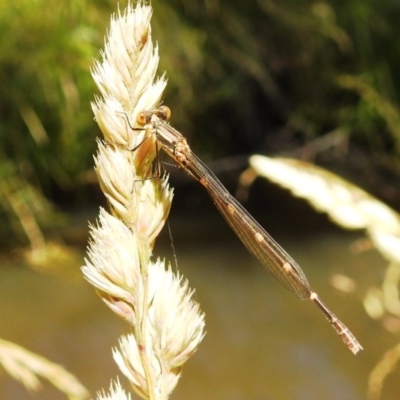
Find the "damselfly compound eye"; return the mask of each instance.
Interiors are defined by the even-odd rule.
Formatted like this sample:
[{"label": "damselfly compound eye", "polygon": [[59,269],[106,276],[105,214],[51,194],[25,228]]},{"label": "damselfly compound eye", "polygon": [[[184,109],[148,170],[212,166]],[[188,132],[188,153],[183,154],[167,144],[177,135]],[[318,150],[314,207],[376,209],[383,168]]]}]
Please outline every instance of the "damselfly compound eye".
[{"label": "damselfly compound eye", "polygon": [[145,113],[145,112],[141,111],[143,112],[138,113],[136,120],[136,121],[139,125],[143,126],[147,124],[147,117]]},{"label": "damselfly compound eye", "polygon": [[157,110],[156,115],[161,119],[164,121],[169,121],[171,116],[171,111],[169,107],[165,106],[160,106]]}]

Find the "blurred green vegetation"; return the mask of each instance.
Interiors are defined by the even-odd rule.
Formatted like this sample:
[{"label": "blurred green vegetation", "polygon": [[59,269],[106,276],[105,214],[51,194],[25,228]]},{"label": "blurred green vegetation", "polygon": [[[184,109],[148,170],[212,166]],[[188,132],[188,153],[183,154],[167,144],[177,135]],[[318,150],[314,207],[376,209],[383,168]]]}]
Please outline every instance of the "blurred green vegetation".
[{"label": "blurred green vegetation", "polygon": [[[173,125],[190,137],[194,147],[212,158],[261,152],[271,153],[277,149],[270,145],[270,138],[277,139],[281,151],[304,146],[331,132],[345,132],[348,143],[362,148],[376,165],[399,171],[398,160],[400,152],[400,117],[398,100],[400,51],[398,41],[400,2],[393,0],[337,0],[333,1],[287,0],[230,0],[154,0],[153,39],[159,43],[161,59],[160,72],[166,71],[169,82],[164,99],[173,111]],[[111,13],[119,8],[116,0],[17,0],[0,4],[0,175],[1,211],[3,215],[2,234],[12,232],[23,240],[30,236],[23,220],[28,214],[37,229],[55,222],[53,203],[62,209],[90,204],[95,137],[99,133],[90,108],[96,90],[89,71],[103,44]],[[122,11],[127,2],[122,0],[118,5]],[[13,205],[17,197],[19,207]]]}]

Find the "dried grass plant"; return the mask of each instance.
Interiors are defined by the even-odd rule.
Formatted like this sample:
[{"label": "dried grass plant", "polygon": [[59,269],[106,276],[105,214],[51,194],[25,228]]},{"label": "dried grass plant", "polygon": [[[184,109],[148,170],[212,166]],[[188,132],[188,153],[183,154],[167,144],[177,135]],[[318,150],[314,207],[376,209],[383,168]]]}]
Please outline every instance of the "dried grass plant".
[{"label": "dried grass plant", "polygon": [[[161,179],[152,178],[153,161],[156,155],[155,136],[151,129],[145,130],[135,123],[138,113],[158,107],[166,82],[165,77],[155,78],[159,59],[157,46],[153,47],[150,22],[153,11],[150,6],[140,2],[134,7],[130,4],[123,13],[119,12],[112,18],[101,62],[96,62],[92,74],[101,94],[92,105],[96,120],[104,136],[104,141],[98,141],[98,152],[95,158],[95,169],[102,189],[110,205],[110,213],[101,208],[97,226],[91,226],[91,238],[86,263],[82,268],[85,277],[97,290],[100,296],[113,312],[125,319],[131,327],[131,333],[119,339],[119,349],[114,349],[113,356],[120,369],[130,382],[135,392],[144,399],[167,399],[177,383],[184,363],[195,351],[204,334],[204,315],[200,312],[198,304],[192,300],[193,291],[189,289],[187,281],[164,265],[163,260],[152,261],[152,252],[155,239],[166,221],[172,199],[172,192],[165,176]],[[126,399],[131,397],[121,387],[118,380],[112,383],[109,394],[99,394],[98,399]]]}]

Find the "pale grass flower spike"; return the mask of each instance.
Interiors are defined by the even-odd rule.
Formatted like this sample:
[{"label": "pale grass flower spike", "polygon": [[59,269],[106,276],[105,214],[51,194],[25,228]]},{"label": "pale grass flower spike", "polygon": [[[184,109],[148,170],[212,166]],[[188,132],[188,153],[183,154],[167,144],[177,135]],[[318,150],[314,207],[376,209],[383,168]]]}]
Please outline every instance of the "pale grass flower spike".
[{"label": "pale grass flower spike", "polygon": [[[192,299],[193,292],[179,274],[175,274],[159,260],[151,261],[152,251],[155,239],[164,225],[169,212],[173,194],[165,176],[161,179],[151,177],[152,165],[156,153],[155,138],[152,130],[145,130],[135,122],[139,113],[158,107],[166,82],[164,78],[155,79],[159,59],[157,47],[153,47],[150,22],[152,13],[151,7],[140,2],[134,7],[129,4],[124,13],[118,12],[112,19],[101,62],[96,62],[92,74],[101,94],[92,105],[96,120],[101,128],[105,141],[98,141],[98,152],[95,158],[95,166],[100,185],[108,201],[111,213],[101,208],[97,226],[92,226],[88,258],[82,269],[85,277],[97,290],[102,299],[109,308],[129,323],[132,331],[119,339],[119,349],[113,349],[114,358],[123,374],[128,378],[135,392],[144,399],[167,399],[175,387],[180,376],[182,365],[196,350],[204,335],[204,316],[199,307]],[[99,393],[98,399],[130,399],[117,380],[111,384],[109,394]]]}]

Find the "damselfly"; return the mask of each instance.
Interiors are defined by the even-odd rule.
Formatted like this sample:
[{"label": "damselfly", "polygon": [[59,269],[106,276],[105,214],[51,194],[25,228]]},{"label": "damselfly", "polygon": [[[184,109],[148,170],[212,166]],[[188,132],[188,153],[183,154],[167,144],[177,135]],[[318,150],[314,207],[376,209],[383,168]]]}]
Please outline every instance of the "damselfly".
[{"label": "damselfly", "polygon": [[150,126],[154,131],[158,142],[164,151],[170,156],[190,175],[205,187],[216,206],[227,222],[249,251],[271,272],[273,276],[300,299],[309,299],[314,302],[326,317],[348,348],[355,354],[363,348],[350,331],[326,306],[317,294],[312,290],[304,273],[298,264],[293,259],[259,224],[227,190],[214,174],[191,150],[186,140],[182,134],[168,124],[171,112],[168,107],[162,106],[157,109],[143,112],[138,115],[137,122],[143,126]]}]

